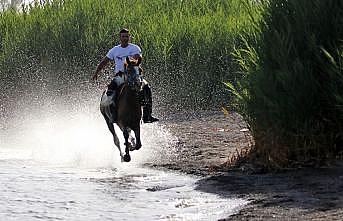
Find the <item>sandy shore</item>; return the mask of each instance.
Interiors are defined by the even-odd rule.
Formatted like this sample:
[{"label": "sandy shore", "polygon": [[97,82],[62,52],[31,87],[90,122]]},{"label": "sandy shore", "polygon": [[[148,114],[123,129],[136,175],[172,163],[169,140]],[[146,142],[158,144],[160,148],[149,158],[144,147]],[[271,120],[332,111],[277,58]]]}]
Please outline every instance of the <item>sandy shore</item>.
[{"label": "sandy shore", "polygon": [[237,214],[227,218],[224,220],[343,220],[343,162],[339,162],[327,168],[314,169],[310,168],[293,170],[277,173],[259,174],[239,169],[218,169],[218,166],[226,162],[230,157],[251,144],[251,138],[246,130],[246,125],[238,114],[231,113],[226,116],[220,112],[204,112],[195,114],[182,114],[174,115],[161,122],[177,139],[170,150],[165,150],[163,157],[159,161],[147,163],[148,166],[171,169],[190,174],[196,174],[204,177],[198,183],[197,188],[202,191],[214,193],[223,196],[236,196],[248,199],[252,202]]}]

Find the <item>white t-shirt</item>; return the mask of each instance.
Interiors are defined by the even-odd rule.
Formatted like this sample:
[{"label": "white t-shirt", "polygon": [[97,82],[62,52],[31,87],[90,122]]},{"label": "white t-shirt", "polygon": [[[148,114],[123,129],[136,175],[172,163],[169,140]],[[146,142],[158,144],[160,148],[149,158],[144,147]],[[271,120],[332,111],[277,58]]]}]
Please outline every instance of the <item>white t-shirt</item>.
[{"label": "white t-shirt", "polygon": [[115,73],[117,73],[120,71],[124,71],[124,64],[126,57],[130,57],[135,55],[137,54],[141,55],[141,51],[140,47],[134,44],[130,43],[129,43],[127,47],[124,48],[119,45],[116,46],[109,50],[109,51],[106,56],[111,60],[114,60],[115,62]]}]

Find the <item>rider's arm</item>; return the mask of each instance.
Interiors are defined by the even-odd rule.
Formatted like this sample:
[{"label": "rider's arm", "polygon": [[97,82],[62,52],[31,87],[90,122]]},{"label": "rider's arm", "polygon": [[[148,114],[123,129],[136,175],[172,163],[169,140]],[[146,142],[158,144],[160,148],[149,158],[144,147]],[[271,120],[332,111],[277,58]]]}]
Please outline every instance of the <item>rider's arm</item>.
[{"label": "rider's arm", "polygon": [[96,80],[101,70],[107,65],[110,60],[107,56],[105,56],[102,61],[98,64],[97,68],[92,78],[94,80]]}]

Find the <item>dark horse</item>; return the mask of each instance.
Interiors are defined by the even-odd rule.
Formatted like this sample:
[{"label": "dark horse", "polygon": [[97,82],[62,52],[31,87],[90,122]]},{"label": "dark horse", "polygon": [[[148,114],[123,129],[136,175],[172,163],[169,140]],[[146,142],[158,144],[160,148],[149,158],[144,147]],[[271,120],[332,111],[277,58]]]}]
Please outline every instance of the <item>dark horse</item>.
[{"label": "dark horse", "polygon": [[[140,149],[142,145],[140,138],[140,122],[142,115],[141,101],[140,96],[141,84],[139,74],[140,72],[139,61],[135,60],[130,60],[128,57],[126,60],[124,75],[123,73],[124,82],[117,90],[118,95],[117,98],[117,124],[123,133],[125,140],[125,155],[123,156],[120,146],[120,143],[114,128],[114,124],[111,120],[111,116],[116,113],[112,109],[107,107],[103,105],[100,105],[100,110],[106,121],[107,125],[113,136],[114,142],[118,148],[120,152],[121,159],[125,161],[125,162],[129,162],[131,159],[129,152],[131,150],[136,150]],[[136,138],[135,145],[130,143],[129,138],[131,130],[133,130]],[[102,101],[106,95],[106,89],[102,96]],[[133,143],[134,139],[132,137],[132,143]]]}]

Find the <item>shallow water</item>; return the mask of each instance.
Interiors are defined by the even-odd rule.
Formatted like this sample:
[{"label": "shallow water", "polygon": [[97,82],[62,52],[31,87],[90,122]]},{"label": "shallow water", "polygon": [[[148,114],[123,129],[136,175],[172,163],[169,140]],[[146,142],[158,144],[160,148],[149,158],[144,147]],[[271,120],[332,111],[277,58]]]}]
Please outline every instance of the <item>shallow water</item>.
[{"label": "shallow water", "polygon": [[141,167],[148,160],[158,157],[171,147],[171,143],[176,139],[165,130],[157,124],[153,125],[143,125],[142,132],[143,149],[132,153],[132,163],[121,163],[118,151],[114,146],[110,135],[101,118],[68,114],[68,117],[51,115],[47,116],[39,115],[36,120],[31,117],[29,121],[24,121],[13,130],[5,127],[1,128],[0,165],[0,190],[1,194],[0,203],[0,220],[170,220],[216,220],[227,217],[244,206],[248,202],[242,199],[226,198],[217,195],[196,191],[195,184],[199,177],[191,176]]}]

